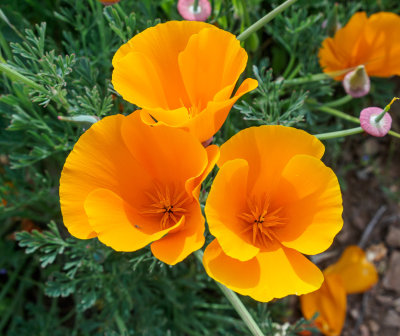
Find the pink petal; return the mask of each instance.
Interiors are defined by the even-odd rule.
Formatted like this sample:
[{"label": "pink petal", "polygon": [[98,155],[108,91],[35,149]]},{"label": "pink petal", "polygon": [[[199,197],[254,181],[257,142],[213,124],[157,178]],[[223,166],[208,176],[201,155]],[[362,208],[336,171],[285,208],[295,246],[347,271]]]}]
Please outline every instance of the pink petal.
[{"label": "pink petal", "polygon": [[207,0],[199,0],[197,10],[198,11],[194,12],[194,0],[179,0],[178,3],[178,10],[181,15],[185,20],[196,21],[205,21],[211,14],[211,6],[209,1]]},{"label": "pink petal", "polygon": [[362,110],[360,114],[360,122],[361,126],[365,132],[376,137],[382,137],[386,135],[389,131],[392,123],[392,119],[389,113],[386,113],[382,119],[377,124],[376,120],[377,116],[384,110],[378,107],[369,107]]},{"label": "pink petal", "polygon": [[347,94],[348,94],[354,98],[358,98],[364,96],[368,94],[370,90],[370,80],[365,70],[364,66],[357,67],[357,69],[346,74],[343,81],[343,86]]}]

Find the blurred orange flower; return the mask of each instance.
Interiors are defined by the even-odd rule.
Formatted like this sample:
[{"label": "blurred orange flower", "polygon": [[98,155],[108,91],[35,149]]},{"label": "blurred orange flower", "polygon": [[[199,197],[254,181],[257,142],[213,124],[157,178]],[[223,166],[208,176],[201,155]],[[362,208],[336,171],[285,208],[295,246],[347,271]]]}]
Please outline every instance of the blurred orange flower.
[{"label": "blurred orange flower", "polygon": [[[369,76],[384,77],[389,77],[393,75],[400,75],[400,42],[398,37],[400,36],[400,16],[389,12],[381,12],[371,15],[368,19],[365,12],[357,12],[352,17],[345,27],[337,31],[333,38],[326,38],[323,42],[319,54],[320,64],[324,71],[328,73],[354,68],[360,65],[364,65]],[[344,74],[335,78],[342,81]]]},{"label": "blurred orange flower", "polygon": [[96,123],[81,136],[66,161],[60,178],[60,200],[64,223],[72,235],[81,239],[97,237],[100,241],[118,251],[135,251],[151,243],[151,250],[155,257],[168,264],[174,264],[184,259],[187,255],[201,247],[204,242],[204,221],[199,204],[198,197],[201,183],[212,168],[218,156],[218,147],[213,145],[205,148],[190,134],[181,130],[163,126],[152,127],[143,123],[137,113],[129,116],[117,115],[107,117]]},{"label": "blurred orange flower", "polygon": [[378,279],[377,271],[374,265],[367,260],[365,253],[360,247],[355,245],[347,247],[340,258],[336,263],[329,266],[324,272],[324,274],[337,274],[342,278],[343,284],[347,294],[360,293],[364,292],[368,290],[377,283]]},{"label": "blurred orange flower", "polygon": [[245,79],[232,98],[231,96],[240,74],[244,71],[247,61],[247,54],[234,35],[205,22],[183,21],[171,21],[145,30],[120,47],[113,59],[114,70],[112,80],[115,89],[128,101],[142,108],[140,112],[143,120],[150,124],[163,124],[188,130],[194,134],[201,142],[208,140],[217,132],[224,122],[232,106],[241,96],[257,87],[258,83],[253,79]]},{"label": "blurred orange flower", "polygon": [[330,246],[334,237],[342,227],[342,199],[339,185],[334,172],[320,161],[325,148],[317,138],[303,131],[283,126],[262,126],[245,129],[234,136],[223,145],[220,150],[221,156],[218,163],[220,169],[212,185],[205,208],[206,215],[210,231],[216,238],[205,250],[203,261],[206,271],[210,276],[238,293],[250,296],[259,301],[267,301],[293,294],[301,295],[318,289],[323,281],[322,272],[302,254],[318,254]]},{"label": "blurred orange flower", "polygon": [[342,280],[340,276],[336,274],[326,274],[324,271],[325,280],[319,290],[305,295],[300,296],[301,309],[303,314],[306,319],[312,319],[317,312],[319,315],[314,321],[315,325],[324,335],[331,336],[336,336],[340,335],[345,321],[346,313],[346,292],[343,286]]}]

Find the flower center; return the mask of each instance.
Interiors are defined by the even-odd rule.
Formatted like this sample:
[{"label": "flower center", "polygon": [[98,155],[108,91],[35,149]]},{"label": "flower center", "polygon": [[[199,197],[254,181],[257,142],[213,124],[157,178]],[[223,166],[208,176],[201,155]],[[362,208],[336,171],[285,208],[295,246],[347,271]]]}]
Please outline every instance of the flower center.
[{"label": "flower center", "polygon": [[274,229],[275,228],[286,224],[286,218],[283,218],[281,213],[282,207],[275,209],[270,209],[270,203],[268,197],[264,196],[257,199],[248,199],[248,209],[237,216],[246,222],[246,226],[242,233],[248,234],[250,239],[255,246],[262,248],[268,247],[270,245],[277,239]]},{"label": "flower center", "polygon": [[150,198],[151,202],[147,209],[141,212],[143,214],[153,215],[159,217],[160,221],[160,225],[161,229],[165,229],[172,226],[178,222],[182,216],[188,210],[183,206],[188,200],[185,191],[179,192],[181,193],[174,192],[174,189],[167,186],[161,187],[157,185],[153,192],[147,192],[146,195]]}]

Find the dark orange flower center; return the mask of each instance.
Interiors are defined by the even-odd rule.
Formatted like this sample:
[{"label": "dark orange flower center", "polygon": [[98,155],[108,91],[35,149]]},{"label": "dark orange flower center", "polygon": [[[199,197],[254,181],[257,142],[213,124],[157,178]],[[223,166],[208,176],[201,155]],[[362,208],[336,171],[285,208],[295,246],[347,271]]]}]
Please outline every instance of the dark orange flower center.
[{"label": "dark orange flower center", "polygon": [[153,215],[159,217],[161,229],[165,229],[172,226],[178,222],[182,216],[188,210],[183,206],[188,200],[186,193],[183,191],[179,193],[174,192],[173,189],[166,186],[163,188],[156,186],[155,190],[152,193],[148,192],[146,194],[151,200],[149,205],[146,210],[142,211],[142,214],[146,214]]},{"label": "dark orange flower center", "polygon": [[250,239],[255,246],[262,248],[267,247],[277,240],[274,230],[275,227],[278,227],[286,224],[286,219],[282,217],[282,208],[270,209],[270,203],[268,197],[264,196],[258,199],[248,199],[248,209],[237,216],[246,222],[246,228],[241,232],[250,235]]}]

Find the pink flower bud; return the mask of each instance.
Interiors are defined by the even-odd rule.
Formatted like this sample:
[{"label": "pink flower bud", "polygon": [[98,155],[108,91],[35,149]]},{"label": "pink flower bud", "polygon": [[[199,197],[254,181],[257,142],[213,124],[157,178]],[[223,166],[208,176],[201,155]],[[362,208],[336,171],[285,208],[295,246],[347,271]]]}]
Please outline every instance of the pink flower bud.
[{"label": "pink flower bud", "polygon": [[207,0],[199,0],[198,5],[196,10],[194,10],[194,0],[179,0],[178,3],[178,10],[180,14],[185,20],[194,21],[205,21],[211,14],[211,6],[209,1]]},{"label": "pink flower bud", "polygon": [[364,65],[360,65],[355,70],[350,72],[345,75],[343,82],[343,86],[347,94],[348,94],[354,98],[358,98],[364,96],[368,94],[370,90],[370,80],[365,69]]},{"label": "pink flower bud", "polygon": [[384,111],[382,108],[376,107],[369,107],[362,110],[360,114],[360,123],[363,130],[369,134],[378,137],[382,137],[386,135],[389,131],[391,127],[392,121],[390,114],[386,112],[383,116],[381,120],[377,121],[378,116]]}]

